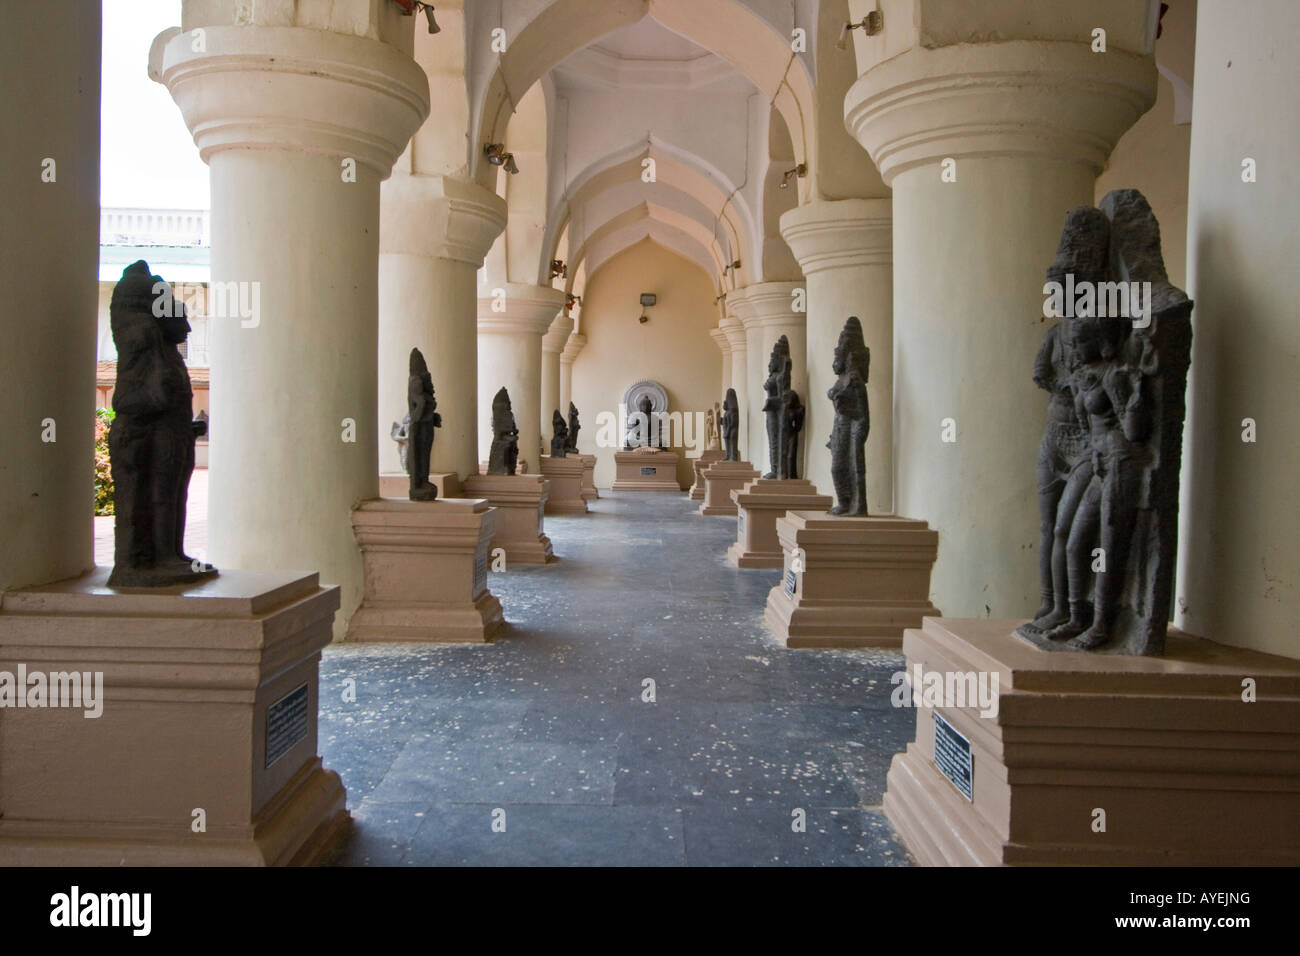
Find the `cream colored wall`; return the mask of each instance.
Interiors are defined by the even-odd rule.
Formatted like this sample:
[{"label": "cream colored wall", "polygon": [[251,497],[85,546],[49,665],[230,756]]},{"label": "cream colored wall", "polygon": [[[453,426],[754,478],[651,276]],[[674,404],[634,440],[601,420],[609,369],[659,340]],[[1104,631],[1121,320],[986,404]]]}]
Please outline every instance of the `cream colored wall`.
[{"label": "cream colored wall", "polygon": [[1146,196],[1160,224],[1162,248],[1170,282],[1186,290],[1186,247],[1189,155],[1191,139],[1191,123],[1174,125],[1174,89],[1169,80],[1161,75],[1156,103],[1118,142],[1110,158],[1107,168],[1097,180],[1095,196],[1098,201],[1110,190],[1118,188],[1137,188]]},{"label": "cream colored wall", "polygon": [[[668,391],[670,411],[703,413],[721,398],[719,351],[708,332],[716,323],[715,291],[707,275],[694,264],[649,240],[643,240],[608,261],[588,279],[582,310],[582,329],[588,342],[573,364],[572,398],[582,414],[579,451],[597,455],[596,486],[607,489],[615,478],[614,447],[597,447],[597,418],[602,411],[616,415],[626,387],[641,379],[657,379]],[[639,325],[639,295],[644,292],[656,293],[659,303],[646,310],[651,321]],[[693,479],[691,462],[683,456],[678,467],[678,483],[687,488]]]}]

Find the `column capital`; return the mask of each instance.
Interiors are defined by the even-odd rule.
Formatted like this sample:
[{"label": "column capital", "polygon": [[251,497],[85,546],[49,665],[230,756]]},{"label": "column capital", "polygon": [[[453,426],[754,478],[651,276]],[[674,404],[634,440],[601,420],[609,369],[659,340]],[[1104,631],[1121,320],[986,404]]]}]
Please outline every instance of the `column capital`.
[{"label": "column capital", "polygon": [[561,354],[560,361],[562,365],[571,365],[587,343],[587,338],[583,333],[575,332],[569,336],[564,349]]},{"label": "column capital", "polygon": [[709,334],[720,350],[724,358],[730,357],[731,351],[731,346],[725,329],[720,326],[709,330]]},{"label": "column capital", "polygon": [[427,76],[413,58],[379,39],[295,26],[204,25],[202,51],[195,51],[195,37],[174,26],[155,37],[149,56],[149,76],[169,89],[206,163],[218,152],[231,149],[274,149],[322,155],[341,161],[349,157],[384,179],[430,110]]},{"label": "column capital", "polygon": [[566,298],[564,291],[550,287],[523,283],[506,283],[504,287],[506,311],[494,311],[493,306],[498,301],[495,296],[482,297],[478,299],[478,329],[480,334],[530,334],[544,337],[563,308]]},{"label": "column capital", "polygon": [[788,211],[780,217],[780,231],[806,276],[830,269],[859,267],[892,263],[892,198],[855,199],[811,202]]},{"label": "column capital", "polygon": [[507,205],[502,197],[474,183],[448,176],[399,173],[381,185],[380,253],[415,255],[455,261],[480,268],[488,251],[507,223]]},{"label": "column capital", "polygon": [[562,310],[553,320],[547,332],[543,337],[542,346],[544,352],[555,353],[561,353],[564,349],[575,325],[573,318]]},{"label": "column capital", "polygon": [[718,328],[723,332],[732,353],[743,352],[747,344],[744,326],[740,319],[735,316],[728,316],[720,322]]},{"label": "column capital", "polygon": [[1086,41],[1020,39],[1003,42],[960,43],[938,47],[916,47],[869,67],[849,90],[845,102],[845,124],[870,155],[887,185],[902,171],[948,159],[1003,157],[1024,157],[1084,164],[1099,174],[1119,137],[1154,103],[1157,75],[1153,57],[1113,47],[1104,53],[1094,53]]},{"label": "column capital", "polygon": [[796,312],[793,307],[795,290],[805,288],[802,281],[776,281],[746,285],[735,302],[735,312],[746,330],[767,325],[803,325],[806,319],[806,313]]}]

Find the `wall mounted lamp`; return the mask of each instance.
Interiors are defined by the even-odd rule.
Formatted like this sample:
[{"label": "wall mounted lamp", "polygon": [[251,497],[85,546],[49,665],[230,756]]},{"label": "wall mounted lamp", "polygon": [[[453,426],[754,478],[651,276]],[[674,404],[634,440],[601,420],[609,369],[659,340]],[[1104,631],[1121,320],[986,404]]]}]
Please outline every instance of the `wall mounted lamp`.
[{"label": "wall mounted lamp", "polygon": [[427,3],[422,0],[395,0],[404,16],[412,16],[418,10],[425,14],[428,25],[428,33],[433,34],[439,33],[441,29],[437,23],[434,15],[435,9],[433,4]]},{"label": "wall mounted lamp", "polygon": [[484,155],[492,165],[502,166],[508,174],[517,174],[519,170],[516,164],[512,153],[506,152],[504,144],[500,143],[484,144]]},{"label": "wall mounted lamp", "polygon": [[643,308],[643,312],[639,318],[639,323],[644,324],[649,321],[649,316],[645,314],[644,309],[653,306],[657,303],[657,295],[652,293],[642,293],[640,296],[640,304]]},{"label": "wall mounted lamp", "polygon": [[877,9],[866,14],[860,22],[856,23],[849,22],[843,26],[836,44],[837,49],[843,50],[847,48],[849,33],[855,29],[863,29],[866,36],[874,36],[883,31],[883,13]]}]

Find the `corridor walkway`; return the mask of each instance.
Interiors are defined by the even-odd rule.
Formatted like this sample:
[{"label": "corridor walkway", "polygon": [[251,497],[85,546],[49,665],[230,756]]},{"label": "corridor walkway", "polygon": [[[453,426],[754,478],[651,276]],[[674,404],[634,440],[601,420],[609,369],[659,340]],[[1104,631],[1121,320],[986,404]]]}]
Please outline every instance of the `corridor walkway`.
[{"label": "corridor walkway", "polygon": [[[334,645],[326,650],[321,670],[320,748],[326,765],[342,775],[356,827],[334,862],[346,865],[908,865],[909,859],[878,808],[890,758],[910,740],[914,714],[890,706],[890,675],[903,667],[901,654],[786,650],[775,643],[760,621],[765,594],[779,575],[773,571],[736,571],[722,559],[735,520],[700,517],[684,495],[604,493],[588,516],[545,519],[559,560],[545,567],[515,566],[489,577],[510,624],[495,644],[473,646]],[[796,808],[806,813],[806,833],[792,831]],[[504,811],[505,832],[492,830],[495,810]],[[654,680],[654,702],[642,701],[646,679]],[[349,679],[355,680],[356,702],[343,700]]]}]

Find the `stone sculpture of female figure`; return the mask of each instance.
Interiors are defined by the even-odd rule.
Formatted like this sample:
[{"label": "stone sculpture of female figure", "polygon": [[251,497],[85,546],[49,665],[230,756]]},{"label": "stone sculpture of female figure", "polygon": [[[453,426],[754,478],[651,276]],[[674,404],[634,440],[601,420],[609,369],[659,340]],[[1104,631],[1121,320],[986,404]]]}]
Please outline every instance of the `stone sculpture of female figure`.
[{"label": "stone sculpture of female figure", "polygon": [[494,397],[492,407],[492,422],[493,438],[489,454],[488,475],[512,475],[516,473],[518,462],[518,430],[512,411],[511,402],[506,388],[502,387]]},{"label": "stone sculpture of female figure", "polygon": [[785,477],[783,464],[785,412],[785,405],[790,388],[792,365],[787,337],[783,334],[775,344],[769,359],[769,375],[763,384],[767,397],[762,409],[765,414],[765,421],[768,443],[769,471],[762,477],[769,479]]},{"label": "stone sculpture of female figure", "polygon": [[734,388],[729,388],[725,395],[721,414],[722,432],[724,447],[724,461],[739,461],[738,444],[738,437],[740,416],[737,397]]},{"label": "stone sculpture of female figure", "polygon": [[429,501],[437,498],[437,488],[429,480],[430,462],[435,429],[441,426],[441,416],[436,410],[437,405],[431,376],[422,354],[418,348],[412,348],[409,360],[408,401],[410,420],[408,448],[409,499],[415,501]]},{"label": "stone sculpture of female figure", "polygon": [[865,472],[865,444],[869,430],[869,415],[866,385],[868,380],[870,355],[857,317],[851,317],[846,321],[834,353],[833,370],[838,377],[827,394],[834,406],[835,414],[831,435],[827,445],[831,452],[831,471],[837,502],[828,512],[833,515],[867,516]]},{"label": "stone sculpture of female figure", "polygon": [[551,458],[565,458],[568,442],[568,431],[564,416],[557,408],[553,413],[553,437],[551,443]]}]

